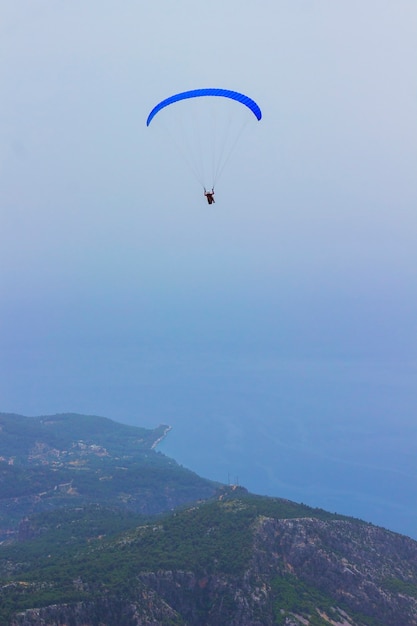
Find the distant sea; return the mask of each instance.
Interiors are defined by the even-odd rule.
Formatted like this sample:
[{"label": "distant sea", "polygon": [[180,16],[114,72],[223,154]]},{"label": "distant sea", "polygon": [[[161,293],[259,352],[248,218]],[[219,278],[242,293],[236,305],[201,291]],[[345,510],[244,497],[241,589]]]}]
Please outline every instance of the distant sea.
[{"label": "distant sea", "polygon": [[101,415],[123,422],[152,428],[162,422],[173,427],[158,449],[202,476],[224,483],[238,483],[252,492],[285,498],[362,519],[417,539],[417,363],[408,361],[313,359],[279,358],[259,352],[216,351],[169,346],[162,342],[159,348],[130,346],[89,350],[83,353],[76,349],[57,354],[46,348],[11,353],[2,377],[2,410],[31,415],[67,412]]},{"label": "distant sea", "polygon": [[365,361],[309,360],[286,360],[263,358],[217,358],[207,354],[208,359],[195,363],[180,360],[170,366],[169,402],[162,412],[173,429],[159,446],[160,450],[201,475],[225,483],[237,483],[256,493],[286,498],[331,511],[350,515],[407,535],[417,539],[417,408],[416,365],[411,363],[386,363]]}]

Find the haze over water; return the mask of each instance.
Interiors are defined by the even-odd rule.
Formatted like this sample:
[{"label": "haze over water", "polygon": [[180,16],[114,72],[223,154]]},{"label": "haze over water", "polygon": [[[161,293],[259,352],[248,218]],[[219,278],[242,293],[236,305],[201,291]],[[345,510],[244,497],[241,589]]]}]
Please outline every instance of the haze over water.
[{"label": "haze over water", "polygon": [[[159,448],[199,474],[222,482],[237,481],[254,492],[280,496],[356,516],[417,538],[417,245],[417,146],[416,3],[411,0],[338,3],[320,0],[305,4],[273,0],[260,4],[215,0],[206,4],[189,0],[160,4],[39,0],[36,4],[16,0],[3,7],[0,29],[2,100],[0,123],[0,411],[32,415],[71,412],[101,415],[144,427],[166,422],[174,427]],[[144,123],[155,103],[177,91],[203,87],[233,88],[253,97],[262,108],[263,119],[243,135],[216,188],[216,204],[209,209],[195,178]]]}]

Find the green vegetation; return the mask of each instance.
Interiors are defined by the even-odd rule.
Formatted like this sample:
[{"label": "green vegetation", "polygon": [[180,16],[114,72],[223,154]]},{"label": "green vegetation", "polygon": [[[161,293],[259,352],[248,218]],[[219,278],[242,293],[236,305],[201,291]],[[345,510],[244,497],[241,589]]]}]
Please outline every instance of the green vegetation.
[{"label": "green vegetation", "polygon": [[15,462],[23,463],[29,454],[34,454],[33,446],[34,442],[42,442],[43,445],[55,450],[69,449],[75,442],[82,441],[87,444],[91,443],[109,449],[113,455],[122,457],[134,451],[139,452],[150,451],[156,440],[162,437],[167,427],[162,425],[152,430],[122,424],[103,417],[74,414],[64,414],[36,417],[27,417],[11,414],[0,413],[0,425],[2,432],[2,436],[0,440],[0,456],[17,457]]},{"label": "green vegetation", "polygon": [[[183,623],[228,623],[245,611],[261,624],[267,615],[278,625],[285,625],[287,617],[314,626],[345,622],[344,610],[352,622],[362,626],[406,624],[410,614],[406,598],[417,598],[414,570],[415,550],[411,540],[384,533],[362,522],[286,500],[248,494],[245,488],[219,485],[203,479],[153,449],[166,432],[165,425],[151,431],[116,424],[103,418],[67,415],[38,418],[25,418],[0,414],[0,624],[8,624],[13,613],[35,607],[55,607],[64,623],[78,623],[71,610],[81,610],[83,623],[108,623],[127,626],[133,623],[132,611],[162,611],[164,617],[148,617],[177,626]],[[408,565],[402,569],[398,548]],[[362,583],[371,581],[371,595]],[[346,594],[333,592],[346,586]],[[330,524],[335,520],[349,520],[342,523]]]},{"label": "green vegetation", "polygon": [[97,504],[84,507],[58,509],[47,513],[41,513],[34,516],[27,522],[30,540],[15,542],[0,547],[0,573],[6,569],[7,564],[13,564],[13,568],[21,572],[40,567],[61,556],[66,558],[70,557],[77,551],[96,542],[101,542],[104,538],[108,539],[130,529],[140,523],[146,523],[149,518],[121,509],[111,509],[102,507]]},{"label": "green vegetation", "polygon": [[329,595],[324,594],[312,585],[304,582],[291,574],[273,578],[271,586],[274,606],[274,616],[276,626],[284,625],[287,616],[292,615],[298,616],[308,621],[308,626],[329,626],[329,620],[325,616],[339,623],[344,623],[345,619],[340,611],[346,609],[350,615],[355,619],[356,623],[365,626],[380,626],[380,621],[372,616],[363,614],[346,606],[344,602],[337,601],[338,607],[335,607],[335,600]]},{"label": "green vegetation", "polygon": [[318,609],[324,614],[335,620],[339,617],[337,610],[334,607],[334,599],[330,598],[313,587],[301,581],[294,576],[288,575],[273,578],[271,585],[274,608],[274,615],[277,626],[283,625],[287,616],[291,614],[301,616],[309,621],[309,625],[314,626],[328,626],[329,622],[322,617],[318,611]]},{"label": "green vegetation", "polygon": [[347,519],[351,520],[352,518],[334,513],[331,513],[319,508],[313,508],[307,505],[297,503],[289,500],[264,496],[260,496],[248,493],[244,490],[236,493],[233,490],[225,493],[224,500],[230,499],[234,501],[240,499],[244,507],[249,509],[254,516],[258,516],[269,517],[279,519],[304,518],[312,518],[324,520],[341,519]]},{"label": "green vegetation", "polygon": [[417,585],[414,583],[396,578],[387,578],[383,583],[383,587],[389,591],[395,593],[406,595],[417,599]]},{"label": "green vegetation", "polygon": [[[261,517],[287,518],[292,517],[310,517],[333,518],[330,514],[284,500],[274,499],[248,494],[242,489],[225,488],[213,500],[147,520],[143,517],[122,510],[91,506],[39,514],[30,520],[31,527],[37,535],[32,541],[0,547],[0,572],[9,572],[7,587],[2,590],[0,620],[9,620],[11,607],[16,611],[29,607],[92,598],[103,591],[131,596],[137,591],[137,573],[162,570],[192,571],[198,578],[219,573],[238,577],[243,575],[249,564],[253,541],[253,524]],[[284,598],[284,590],[276,584],[276,597]],[[81,591],[74,581],[82,581]],[[291,610],[287,593],[287,606]]]},{"label": "green vegetation", "polygon": [[81,507],[94,503],[107,507],[117,507],[143,514],[155,514],[201,498],[207,498],[214,494],[218,485],[200,477],[154,449],[156,442],[164,436],[169,427],[163,425],[151,430],[120,424],[104,418],[68,414],[35,418],[28,418],[14,415],[0,414],[0,505],[0,541],[9,537],[10,530],[16,528],[21,518],[54,508]]}]

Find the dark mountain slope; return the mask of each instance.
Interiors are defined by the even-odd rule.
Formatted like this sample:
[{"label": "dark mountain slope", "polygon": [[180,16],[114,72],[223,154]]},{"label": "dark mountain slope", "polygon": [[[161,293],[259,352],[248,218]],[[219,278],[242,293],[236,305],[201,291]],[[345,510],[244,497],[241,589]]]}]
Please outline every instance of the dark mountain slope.
[{"label": "dark mountain slope", "polygon": [[14,414],[0,413],[0,455],[8,459],[13,458],[17,463],[31,465],[37,462],[43,462],[49,459],[59,459],[59,452],[65,451],[69,452],[76,443],[81,441],[89,445],[94,445],[107,448],[109,453],[122,457],[138,453],[148,452],[154,448],[158,440],[164,436],[169,427],[162,425],[152,430],[121,424],[103,417],[74,414],[64,414],[35,417],[27,417]]},{"label": "dark mountain slope", "polygon": [[136,626],[140,624],[204,626],[271,626],[279,624],[313,626],[411,626],[417,624],[417,542],[407,538],[362,522],[333,515],[283,500],[252,496],[241,490],[225,489],[216,500],[200,504],[140,526],[109,541],[96,540],[88,546],[66,555],[62,552],[18,563],[11,547],[2,551],[13,573],[3,586],[1,604],[10,607],[13,601],[14,617],[5,611],[2,618],[14,626],[104,624],[108,626]]},{"label": "dark mountain slope", "polygon": [[215,484],[178,465],[175,461],[156,451],[157,444],[169,430],[169,426],[161,425],[152,430],[123,425],[101,417],[67,414],[33,418],[0,413],[0,541],[16,535],[20,521],[33,513],[67,507],[83,506],[93,503],[120,508],[144,514],[153,514],[172,509],[182,504],[213,495],[216,489]]},{"label": "dark mountain slope", "polygon": [[164,425],[152,430],[124,426],[102,418],[68,414],[36,418],[0,414],[0,624],[6,626],[274,626],[417,626],[417,542],[363,522],[283,500],[250,495],[241,487],[223,487],[201,478],[154,450],[169,428]]}]

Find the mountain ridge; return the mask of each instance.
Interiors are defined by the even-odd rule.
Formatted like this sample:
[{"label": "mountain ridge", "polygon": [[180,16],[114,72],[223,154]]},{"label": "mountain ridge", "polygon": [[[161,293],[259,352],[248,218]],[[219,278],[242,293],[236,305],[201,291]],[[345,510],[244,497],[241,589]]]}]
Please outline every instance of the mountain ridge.
[{"label": "mountain ridge", "polygon": [[65,506],[83,506],[92,502],[104,504],[110,502],[124,509],[144,514],[155,514],[201,498],[209,497],[215,493],[218,484],[202,478],[156,450],[158,444],[169,431],[170,426],[162,424],[154,429],[148,429],[121,424],[106,418],[68,413],[36,417],[28,417],[0,412],[0,541],[18,532],[19,522],[27,516]]},{"label": "mountain ridge", "polygon": [[[236,485],[221,485],[201,478],[155,450],[155,442],[166,433],[166,424],[150,430],[119,426],[103,418],[65,414],[18,420],[19,416],[0,414],[0,526],[15,521],[14,532],[3,535],[0,545],[0,623],[10,626],[62,626],[66,624],[104,626],[411,626],[417,625],[417,541],[359,520],[282,499],[257,496]],[[26,419],[34,420],[25,431],[21,431]],[[67,484],[58,482],[64,477],[71,479]]]}]

